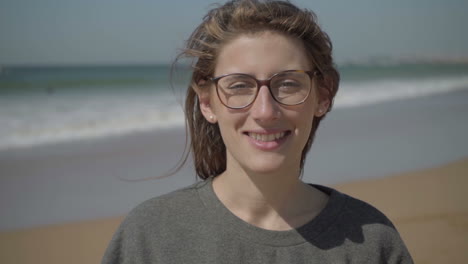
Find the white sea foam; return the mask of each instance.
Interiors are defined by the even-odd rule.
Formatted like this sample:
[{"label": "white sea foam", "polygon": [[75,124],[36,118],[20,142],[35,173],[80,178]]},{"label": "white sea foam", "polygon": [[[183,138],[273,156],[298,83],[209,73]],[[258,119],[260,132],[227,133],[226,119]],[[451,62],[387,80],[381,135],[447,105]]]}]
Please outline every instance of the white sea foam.
[{"label": "white sea foam", "polygon": [[341,84],[340,90],[335,99],[335,108],[348,108],[380,103],[389,101],[413,98],[462,90],[468,90],[468,76],[462,77],[456,77],[434,78],[407,80],[384,80],[357,82],[345,83]]},{"label": "white sea foam", "polygon": [[[137,131],[147,131],[173,127],[182,126],[184,122],[182,107],[171,92],[164,94],[142,90],[126,90],[116,93],[57,93],[52,95],[42,94],[23,96],[11,96],[0,98],[0,150],[16,148],[56,142],[77,140],[129,133]],[[346,82],[342,83],[335,102],[335,108],[350,108],[396,100],[425,96],[435,94],[468,89],[468,76],[448,77],[428,79],[401,80],[377,80],[357,82]]]},{"label": "white sea foam", "polygon": [[120,94],[111,95],[87,94],[71,94],[60,96],[41,96],[18,98],[0,98],[0,149],[8,149],[50,143],[84,139],[123,134],[139,131],[145,131],[180,126],[184,123],[182,107],[171,94],[162,95],[150,94]]}]

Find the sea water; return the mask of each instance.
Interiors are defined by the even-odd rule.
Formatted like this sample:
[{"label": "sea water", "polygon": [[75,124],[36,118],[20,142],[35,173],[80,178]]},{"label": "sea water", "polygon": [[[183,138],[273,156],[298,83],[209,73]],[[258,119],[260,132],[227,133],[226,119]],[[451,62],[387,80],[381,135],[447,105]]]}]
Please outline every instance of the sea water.
[{"label": "sea water", "polygon": [[[169,65],[111,65],[113,66],[13,67],[4,66],[0,68],[0,150],[27,147],[43,144],[103,137],[141,131],[145,131],[184,126],[183,99],[190,75],[187,67],[180,67],[175,70],[171,79],[171,69]],[[468,89],[468,64],[431,64],[351,65],[344,65],[339,67],[341,78],[340,88],[334,104],[335,109],[352,108],[396,100],[401,100]]]}]

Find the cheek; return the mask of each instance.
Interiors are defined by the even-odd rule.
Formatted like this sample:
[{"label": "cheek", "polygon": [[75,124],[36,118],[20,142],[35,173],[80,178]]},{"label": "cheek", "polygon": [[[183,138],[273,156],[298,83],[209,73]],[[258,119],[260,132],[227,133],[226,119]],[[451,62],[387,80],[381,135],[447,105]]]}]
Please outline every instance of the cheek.
[{"label": "cheek", "polygon": [[295,121],[297,126],[300,130],[301,135],[308,138],[309,135],[312,129],[312,125],[315,117],[314,112],[315,114],[315,109],[316,105],[315,102],[311,102],[305,105],[304,104],[304,108],[297,112],[294,118]]},{"label": "cheek", "polygon": [[230,154],[233,150],[237,149],[236,146],[238,146],[240,141],[240,137],[238,133],[234,123],[230,119],[222,118],[222,116],[218,122],[219,129],[222,140],[227,150]]},{"label": "cheek", "polygon": [[308,113],[305,115],[301,116],[299,120],[297,121],[301,124],[298,125],[302,131],[301,130],[301,134],[309,135],[312,128],[312,124],[314,119],[314,115]]},{"label": "cheek", "polygon": [[307,116],[309,116],[309,120],[313,118],[315,114],[315,112],[318,106],[318,101],[317,94],[313,89],[309,95],[309,96],[305,102],[301,105],[300,114],[302,118],[307,118]]},{"label": "cheek", "polygon": [[229,110],[222,105],[220,107],[218,104],[217,111],[217,119],[219,127],[221,132],[229,135],[235,133],[240,129],[242,128],[244,123],[244,119],[242,115],[238,113],[233,113],[229,112]]}]

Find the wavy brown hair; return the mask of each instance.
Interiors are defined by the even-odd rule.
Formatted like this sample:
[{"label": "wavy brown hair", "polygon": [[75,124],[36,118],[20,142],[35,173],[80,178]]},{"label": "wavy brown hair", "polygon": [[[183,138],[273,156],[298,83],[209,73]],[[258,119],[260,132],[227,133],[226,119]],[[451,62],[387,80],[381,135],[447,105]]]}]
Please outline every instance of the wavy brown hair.
[{"label": "wavy brown hair", "polygon": [[[311,64],[319,70],[320,74],[317,79],[319,97],[323,100],[329,100],[330,105],[327,111],[331,110],[333,99],[338,89],[339,75],[334,65],[332,57],[332,44],[327,34],[321,30],[317,22],[316,15],[311,11],[301,9],[286,1],[234,0],[210,10],[201,23],[190,36],[185,47],[176,59],[173,65],[181,58],[193,58],[191,80],[186,95],[185,105],[186,127],[191,139],[190,145],[186,144],[184,155],[176,171],[184,164],[188,157],[190,150],[192,151],[196,173],[200,178],[205,179],[217,176],[226,170],[226,148],[221,136],[218,125],[209,123],[204,117],[201,112],[196,90],[208,89],[208,86],[202,88],[198,84],[213,77],[217,56],[225,44],[242,34],[252,34],[267,31],[275,32],[299,39],[303,42]],[[317,129],[324,116],[313,118],[312,129],[307,143],[302,151],[300,167],[302,173],[306,155],[310,149]]]}]

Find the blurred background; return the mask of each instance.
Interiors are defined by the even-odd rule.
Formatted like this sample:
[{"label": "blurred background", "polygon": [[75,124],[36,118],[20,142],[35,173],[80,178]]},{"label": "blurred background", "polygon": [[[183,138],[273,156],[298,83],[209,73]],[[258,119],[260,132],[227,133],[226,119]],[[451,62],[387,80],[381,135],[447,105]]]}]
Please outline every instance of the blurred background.
[{"label": "blurred background", "polygon": [[[216,1],[92,0],[0,0],[0,212],[0,263],[59,263],[74,253],[76,263],[97,262],[122,216],[142,201],[194,183],[196,179],[190,160],[176,175],[158,180],[131,182],[123,181],[159,176],[171,171],[182,156],[186,140],[182,107],[189,71],[184,61],[178,64],[170,82],[170,66],[188,37]],[[377,205],[396,223],[416,260],[421,263],[438,263],[442,261],[466,263],[468,256],[461,247],[468,245],[468,211],[466,203],[468,143],[468,37],[466,33],[468,2],[460,0],[318,1],[297,0],[292,2],[317,14],[319,23],[334,43],[334,54],[342,79],[333,110],[322,124],[306,164],[304,181],[334,186]],[[437,244],[424,237],[424,230],[410,225],[440,230]]]}]

